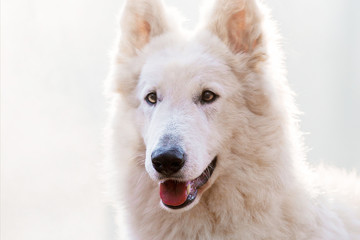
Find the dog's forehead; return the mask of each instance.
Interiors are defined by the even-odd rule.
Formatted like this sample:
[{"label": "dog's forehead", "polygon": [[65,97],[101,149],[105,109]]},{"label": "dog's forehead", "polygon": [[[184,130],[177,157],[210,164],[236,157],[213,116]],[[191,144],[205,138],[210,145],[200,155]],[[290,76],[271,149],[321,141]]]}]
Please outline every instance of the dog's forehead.
[{"label": "dog's forehead", "polygon": [[179,86],[192,88],[198,86],[208,83],[214,82],[218,82],[225,78],[224,75],[229,74],[230,70],[229,66],[225,62],[224,60],[211,54],[205,47],[198,44],[186,44],[188,45],[171,46],[154,51],[146,57],[147,59],[142,69],[140,79],[142,85],[150,85],[155,87],[162,86]]}]

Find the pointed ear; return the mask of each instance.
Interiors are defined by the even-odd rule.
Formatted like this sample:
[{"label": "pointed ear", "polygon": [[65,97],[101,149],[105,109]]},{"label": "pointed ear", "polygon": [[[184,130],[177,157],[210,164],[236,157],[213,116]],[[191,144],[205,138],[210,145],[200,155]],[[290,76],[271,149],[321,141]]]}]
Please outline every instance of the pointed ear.
[{"label": "pointed ear", "polygon": [[138,51],[142,49],[152,38],[160,35],[170,30],[170,24],[165,14],[165,10],[161,0],[127,0],[121,14],[121,28],[120,47],[121,55],[128,57],[131,57],[136,55]]},{"label": "pointed ear", "polygon": [[216,0],[212,10],[209,15],[207,29],[219,37],[229,48],[233,53],[246,52],[251,53],[256,47],[260,46],[262,42],[261,23],[261,15],[256,0]]}]

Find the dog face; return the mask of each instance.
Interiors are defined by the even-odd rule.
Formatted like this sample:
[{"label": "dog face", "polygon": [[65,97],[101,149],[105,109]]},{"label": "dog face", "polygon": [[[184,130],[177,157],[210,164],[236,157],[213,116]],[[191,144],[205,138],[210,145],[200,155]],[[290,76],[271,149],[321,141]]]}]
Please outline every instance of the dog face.
[{"label": "dog face", "polygon": [[245,88],[249,85],[246,81],[256,67],[252,62],[262,42],[258,12],[255,2],[238,0],[228,1],[218,1],[211,12],[209,21],[199,32],[190,38],[181,37],[167,16],[163,6],[155,0],[149,1],[128,1],[124,9],[122,21],[122,34],[118,61],[122,67],[123,79],[117,83],[121,92],[132,92],[137,98],[133,100],[136,114],[135,122],[146,148],[145,168],[150,177],[159,184],[161,204],[166,210],[172,211],[187,210],[198,203],[204,191],[212,185],[221,167],[221,161],[225,161],[223,153],[234,131],[230,126],[237,126],[238,114],[242,112],[255,109],[252,105],[255,100],[244,94]]},{"label": "dog face", "polygon": [[[141,119],[138,125],[146,147],[146,154],[145,167],[150,177],[155,181],[159,182],[163,193],[161,204],[168,209],[186,209],[198,202],[202,192],[208,184],[209,178],[216,166],[216,162],[223,143],[227,135],[227,119],[222,116],[229,116],[233,98],[237,91],[232,86],[236,85],[236,78],[223,60],[208,53],[208,49],[203,44],[190,41],[180,41],[176,44],[164,48],[164,44],[155,42],[148,47],[152,50],[147,57],[139,76],[139,82],[136,89],[137,98],[140,103],[137,109],[137,119]],[[183,195],[177,195],[176,191],[183,191]],[[155,51],[157,45],[161,45],[160,49]],[[191,201],[187,198],[195,198]]]},{"label": "dog face", "polygon": [[[194,179],[200,175],[217,155],[226,132],[226,120],[221,117],[227,114],[231,104],[229,100],[236,93],[230,85],[237,80],[225,63],[201,50],[201,45],[194,47],[194,43],[186,43],[182,45],[159,51],[149,56],[141,71],[137,88],[138,98],[140,104],[138,108],[138,119],[143,119],[140,125],[142,134],[146,147],[146,156],[145,167],[152,179],[159,181],[171,178],[184,181]],[[155,158],[156,152],[160,154],[173,150],[182,155],[177,167],[176,159],[173,159],[173,169],[165,163],[171,161],[171,156],[162,163],[160,158],[159,163],[166,166],[157,167]],[[194,48],[198,53],[194,57]]]}]

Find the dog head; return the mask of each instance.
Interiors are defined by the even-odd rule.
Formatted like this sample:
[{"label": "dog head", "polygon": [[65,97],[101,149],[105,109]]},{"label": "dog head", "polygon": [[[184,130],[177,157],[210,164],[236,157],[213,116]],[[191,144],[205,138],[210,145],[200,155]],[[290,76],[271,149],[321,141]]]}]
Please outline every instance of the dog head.
[{"label": "dog head", "polygon": [[261,65],[266,57],[262,26],[261,13],[255,0],[217,0],[197,32],[190,36],[184,36],[161,3],[156,0],[133,0],[127,2],[123,10],[121,22],[122,29],[117,59],[117,75],[114,82],[116,90],[122,94],[128,105],[135,109],[136,116],[133,120],[146,148],[145,157],[145,168],[150,177],[159,184],[162,207],[170,211],[187,210],[196,205],[205,191],[212,185],[226,164],[226,152],[231,150],[228,145],[234,138],[235,133],[246,132],[245,128],[253,116],[265,114],[268,101],[260,79],[262,74]]}]

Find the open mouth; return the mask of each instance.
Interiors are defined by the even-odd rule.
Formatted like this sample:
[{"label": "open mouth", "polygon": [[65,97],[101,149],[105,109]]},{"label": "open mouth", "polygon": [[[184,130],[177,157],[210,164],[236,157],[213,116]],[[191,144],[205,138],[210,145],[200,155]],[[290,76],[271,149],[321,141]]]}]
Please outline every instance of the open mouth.
[{"label": "open mouth", "polygon": [[200,176],[192,180],[184,182],[173,180],[168,180],[160,184],[160,197],[164,205],[169,208],[174,209],[179,209],[187,206],[191,204],[196,198],[198,191],[201,187],[207,183],[213,172],[216,166],[217,156],[213,160],[203,172]]}]

